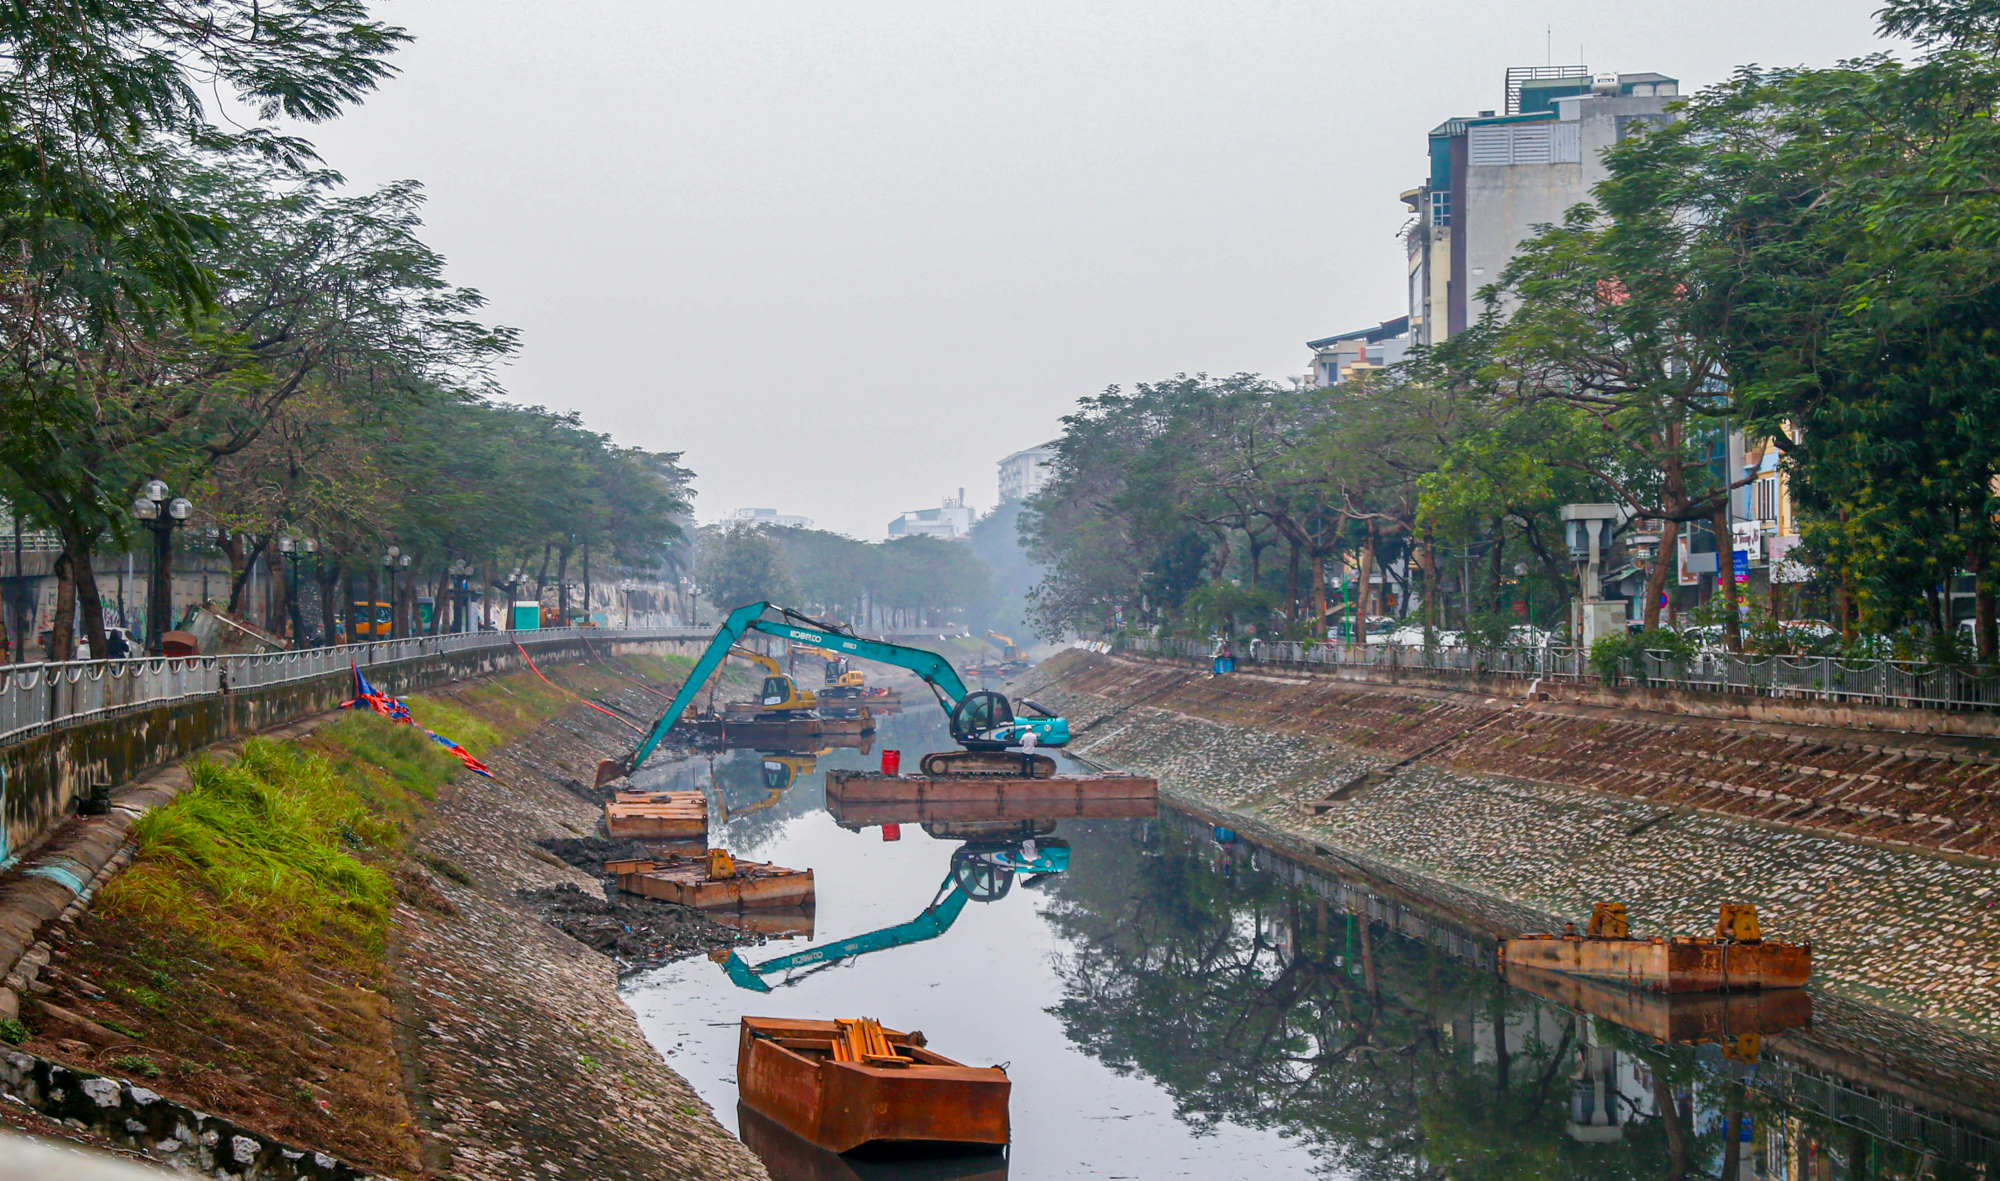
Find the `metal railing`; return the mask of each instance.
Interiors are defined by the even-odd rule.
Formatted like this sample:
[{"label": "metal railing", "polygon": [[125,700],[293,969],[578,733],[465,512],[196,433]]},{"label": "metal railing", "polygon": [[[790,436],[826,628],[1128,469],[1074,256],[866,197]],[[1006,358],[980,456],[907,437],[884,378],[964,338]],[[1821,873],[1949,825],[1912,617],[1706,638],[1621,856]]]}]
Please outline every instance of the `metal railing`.
[{"label": "metal railing", "polygon": [[[1914,661],[1703,652],[1684,660],[1664,651],[1649,651],[1640,658],[1621,661],[1618,682],[1692,691],[1924,709],[1981,710],[2000,708],[2000,668],[1956,666]],[[1291,667],[1344,667],[1483,675],[1574,682],[1602,682],[1584,650],[1559,645],[1499,648],[1417,647],[1394,644],[1314,644],[1259,639],[1231,645],[1238,662]],[[1104,648],[1207,661],[1214,649],[1214,641],[1122,635],[1094,642]]]},{"label": "metal railing", "polygon": [[708,639],[713,629],[677,628],[553,628],[524,631],[477,632],[415,637],[263,654],[61,662],[0,666],[0,743],[15,741],[46,731],[142,706],[306,680],[347,672],[351,667],[374,668],[472,650],[512,647],[517,642],[529,650],[581,638],[606,644],[653,640]]}]

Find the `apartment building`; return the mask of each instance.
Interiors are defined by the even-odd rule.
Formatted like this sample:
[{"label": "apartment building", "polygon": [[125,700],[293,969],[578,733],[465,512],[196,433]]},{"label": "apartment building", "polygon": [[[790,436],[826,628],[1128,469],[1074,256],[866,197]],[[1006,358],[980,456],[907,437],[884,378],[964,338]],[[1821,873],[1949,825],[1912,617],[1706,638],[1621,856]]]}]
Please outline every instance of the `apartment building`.
[{"label": "apartment building", "polygon": [[1606,147],[1671,117],[1665,109],[1679,97],[1679,81],[1658,73],[1593,74],[1584,66],[1513,67],[1506,72],[1504,113],[1493,110],[1447,120],[1429,133],[1427,180],[1400,197],[1414,216],[1405,234],[1410,328],[1413,343],[1431,345],[1462,331],[1481,314],[1480,290],[1496,282],[1522,241],[1532,235],[1537,224],[1559,222],[1570,207],[1589,200],[1590,191],[1606,174],[1601,156]]}]

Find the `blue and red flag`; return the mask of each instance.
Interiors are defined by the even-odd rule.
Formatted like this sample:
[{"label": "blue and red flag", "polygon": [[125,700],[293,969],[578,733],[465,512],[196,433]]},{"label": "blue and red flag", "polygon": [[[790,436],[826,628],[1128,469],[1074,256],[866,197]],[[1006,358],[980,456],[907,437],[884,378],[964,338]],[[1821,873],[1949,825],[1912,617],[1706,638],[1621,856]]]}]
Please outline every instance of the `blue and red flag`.
[{"label": "blue and red flag", "polygon": [[[407,703],[375,688],[355,664],[352,668],[355,698],[343,703],[342,709],[370,709],[390,719],[393,723],[416,725]],[[489,768],[457,743],[421,726],[416,726],[434,741],[454,754],[469,770],[489,778],[493,777]]]}]

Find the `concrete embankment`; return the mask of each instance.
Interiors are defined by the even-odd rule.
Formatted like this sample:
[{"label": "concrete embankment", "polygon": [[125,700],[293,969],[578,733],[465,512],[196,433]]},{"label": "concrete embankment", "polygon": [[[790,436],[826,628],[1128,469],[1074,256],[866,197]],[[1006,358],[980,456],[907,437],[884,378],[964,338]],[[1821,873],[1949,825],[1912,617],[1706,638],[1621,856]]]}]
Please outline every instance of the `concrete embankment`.
[{"label": "concrete embankment", "polygon": [[[350,714],[305,733],[246,743],[235,758],[197,766],[175,801],[136,823],[125,867],[49,931],[22,996],[21,1025],[0,1026],[9,1071],[33,1083],[21,1096],[67,1124],[12,1121],[26,1130],[96,1139],[193,1169],[239,1175],[254,1155],[263,1176],[658,1177],[763,1178],[763,1168],[652,1049],[616,992],[618,962],[541,920],[549,895],[591,897],[600,883],[547,850],[589,838],[601,812],[586,783],[597,758],[630,743],[631,730],[524,673],[457,684],[411,699],[417,720],[467,744],[495,771],[493,780],[473,776],[419,733],[370,714]],[[657,712],[671,667],[639,656],[621,664],[547,671],[553,679],[634,718]],[[731,944],[746,937],[686,912],[664,916],[638,945],[660,959]],[[636,941],[591,928],[582,935],[627,952]],[[99,1113],[81,1100],[99,1093],[116,1100]]]},{"label": "concrete embankment", "polygon": [[1211,677],[1191,666],[1074,651],[1049,662],[1016,688],[1071,717],[1078,754],[1160,777],[1163,794],[1269,824],[1351,864],[1436,896],[1499,931],[1587,916],[1592,901],[1623,900],[1644,933],[1707,931],[1722,901],[1756,903],[1772,936],[1813,942],[1818,985],[1830,994],[1945,1023],[1980,1037],[2000,1037],[2000,934],[1990,821],[2000,749],[1976,741],[1706,719],[1264,674]]}]

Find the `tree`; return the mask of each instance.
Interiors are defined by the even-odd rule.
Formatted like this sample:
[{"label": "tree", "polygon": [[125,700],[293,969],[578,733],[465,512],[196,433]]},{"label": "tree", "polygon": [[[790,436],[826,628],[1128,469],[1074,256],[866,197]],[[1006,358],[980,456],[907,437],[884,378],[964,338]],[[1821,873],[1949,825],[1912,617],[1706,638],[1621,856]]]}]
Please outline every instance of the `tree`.
[{"label": "tree", "polygon": [[705,530],[697,552],[696,579],[704,596],[726,611],[758,600],[786,604],[793,599],[795,589],[780,546],[767,532],[745,523],[730,527]]}]

